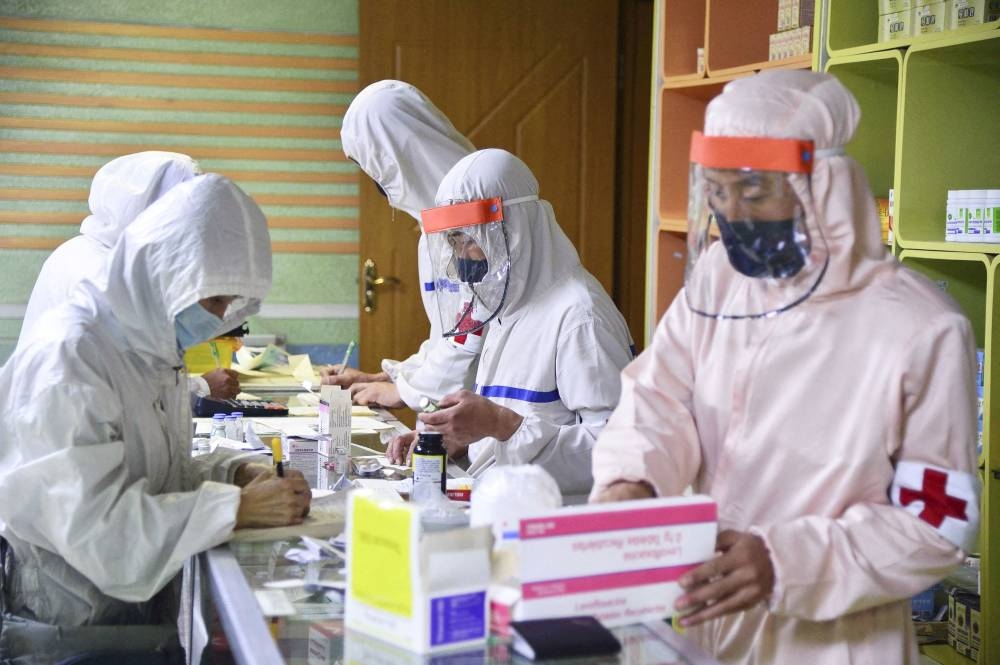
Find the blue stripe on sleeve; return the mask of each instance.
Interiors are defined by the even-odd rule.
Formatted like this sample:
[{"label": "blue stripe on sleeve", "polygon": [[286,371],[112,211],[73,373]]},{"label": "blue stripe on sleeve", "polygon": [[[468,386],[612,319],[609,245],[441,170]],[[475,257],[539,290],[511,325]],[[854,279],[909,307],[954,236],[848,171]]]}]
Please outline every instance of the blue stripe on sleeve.
[{"label": "blue stripe on sleeve", "polygon": [[432,280],[431,282],[425,282],[423,285],[423,289],[426,291],[430,292],[435,290],[435,284]]},{"label": "blue stripe on sleeve", "polygon": [[544,392],[506,386],[494,386],[476,386],[476,391],[485,397],[495,397],[520,400],[522,401],[538,403],[548,403],[560,400],[558,389],[552,391]]}]

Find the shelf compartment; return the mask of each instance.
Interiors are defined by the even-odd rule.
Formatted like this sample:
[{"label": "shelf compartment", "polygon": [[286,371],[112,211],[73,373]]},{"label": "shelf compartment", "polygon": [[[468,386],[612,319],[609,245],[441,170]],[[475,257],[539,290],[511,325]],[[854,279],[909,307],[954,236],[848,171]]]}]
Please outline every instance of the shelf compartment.
[{"label": "shelf compartment", "polygon": [[876,0],[829,0],[827,16],[827,48],[832,58],[880,50],[896,49],[916,45],[944,45],[964,41],[978,34],[987,33],[1000,29],[1000,22],[968,26],[936,33],[923,34],[886,42],[878,42],[878,4]]},{"label": "shelf compartment", "polygon": [[658,322],[683,286],[686,263],[687,250],[686,231],[679,232],[659,230],[656,235],[656,271],[657,278],[653,285],[655,309],[655,320]]},{"label": "shelf compartment", "polygon": [[689,154],[692,131],[703,129],[705,110],[709,101],[720,93],[725,84],[735,76],[721,80],[705,79],[698,84],[661,88],[658,110],[659,138],[657,165],[658,210],[660,219],[686,219],[689,178]]},{"label": "shelf compartment", "polygon": [[984,348],[984,387],[983,454],[978,461],[981,466],[990,450],[992,400],[990,398],[991,364],[996,359],[994,335],[992,321],[997,310],[995,280],[997,273],[996,257],[981,253],[944,252],[931,250],[907,250],[901,252],[899,258],[903,264],[920,272],[933,281],[957,302],[971,322],[977,348]]},{"label": "shelf compartment", "polygon": [[709,77],[726,76],[773,68],[809,68],[812,63],[812,55],[808,54],[779,61],[768,62],[769,35],[777,31],[777,1],[760,3],[748,2],[734,2],[730,0],[708,0],[706,27],[706,66]]},{"label": "shelf compartment", "polygon": [[944,233],[947,193],[949,189],[983,189],[1000,187],[1000,136],[993,116],[1000,103],[1000,31],[973,35],[966,41],[945,46],[915,45],[908,50],[903,62],[903,85],[898,126],[899,136],[895,160],[896,201],[894,222],[897,241],[905,249],[930,249],[966,252],[1000,253],[1000,244],[944,242]]},{"label": "shelf compartment", "polygon": [[827,64],[826,70],[837,77],[852,93],[858,101],[861,111],[861,119],[853,140],[846,147],[848,154],[860,163],[864,169],[876,198],[887,198],[889,189],[894,187],[898,99],[901,86],[903,56],[899,50],[891,50],[862,55],[831,59]]},{"label": "shelf compartment", "polygon": [[660,30],[662,51],[659,57],[663,81],[683,82],[705,78],[705,72],[697,73],[697,49],[705,47],[706,13],[706,3],[702,0],[675,0],[663,2]]}]

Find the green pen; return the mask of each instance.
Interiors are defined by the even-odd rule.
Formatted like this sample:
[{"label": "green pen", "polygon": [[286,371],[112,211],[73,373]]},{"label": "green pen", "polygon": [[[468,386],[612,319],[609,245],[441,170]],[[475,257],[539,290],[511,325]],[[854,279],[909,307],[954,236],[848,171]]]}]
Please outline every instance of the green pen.
[{"label": "green pen", "polygon": [[219,352],[217,347],[217,343],[213,340],[209,342],[211,355],[214,361],[216,369],[221,368],[221,360]]},{"label": "green pen", "polygon": [[356,342],[352,339],[348,345],[345,351],[341,365],[340,369],[337,373],[338,375],[343,372],[346,367],[349,360],[351,354],[356,346]]}]

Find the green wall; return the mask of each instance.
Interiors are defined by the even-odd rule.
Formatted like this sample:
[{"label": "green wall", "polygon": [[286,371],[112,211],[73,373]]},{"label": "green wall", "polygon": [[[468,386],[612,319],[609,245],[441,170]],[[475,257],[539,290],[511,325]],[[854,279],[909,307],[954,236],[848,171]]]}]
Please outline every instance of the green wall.
[{"label": "green wall", "polygon": [[[0,93],[118,98],[131,96],[164,100],[217,100],[245,104],[240,111],[173,111],[162,108],[149,109],[67,106],[49,103],[0,103],[0,118],[36,121],[69,119],[82,122],[177,123],[268,126],[335,130],[341,123],[340,113],[276,115],[245,109],[246,103],[326,104],[341,108],[349,102],[357,86],[357,45],[185,39],[0,27],[0,42],[25,44],[25,53],[0,54],[0,66],[9,71],[73,69],[64,80],[39,80],[26,75],[0,79]],[[355,36],[358,29],[357,0],[298,0],[294,2],[158,0],[0,0],[0,17],[180,27],[196,27]],[[7,125],[0,127],[0,140],[24,144],[87,142],[91,144],[123,146],[119,154],[155,147],[189,152],[208,171],[267,171],[356,174],[356,168],[344,159],[337,138],[300,138],[281,136],[203,136],[148,132],[88,131],[84,137],[72,131]],[[299,318],[251,319],[251,331],[285,335],[290,343],[343,345],[357,336],[357,253],[277,253],[274,258],[275,284],[265,305],[281,304],[286,315],[292,305],[324,305],[329,318],[306,312]],[[286,69],[192,63],[134,62],[123,60],[40,56],[26,51],[36,47],[109,48],[339,59],[344,61],[333,69]],[[18,306],[24,304],[48,249],[0,249],[4,277],[0,282],[0,362],[6,358],[19,330]],[[210,88],[73,81],[75,71],[103,73],[266,78],[312,80],[342,89],[321,91]],[[357,207],[312,203],[300,206],[295,199],[261,207],[269,218],[334,218],[356,222],[349,228],[271,228],[273,242],[358,244]],[[84,200],[22,200],[0,196],[0,212],[64,214],[71,223],[0,223],[0,238],[68,238],[77,233],[79,222],[88,213]],[[237,183],[253,196],[358,196],[357,178],[343,182],[320,183],[255,180]],[[0,150],[0,166],[36,165],[94,170],[115,156]],[[0,174],[0,190],[34,189],[86,191],[91,180],[83,174],[75,177],[13,174],[8,170]],[[198,151],[222,148],[314,151],[310,160],[200,156]]]}]

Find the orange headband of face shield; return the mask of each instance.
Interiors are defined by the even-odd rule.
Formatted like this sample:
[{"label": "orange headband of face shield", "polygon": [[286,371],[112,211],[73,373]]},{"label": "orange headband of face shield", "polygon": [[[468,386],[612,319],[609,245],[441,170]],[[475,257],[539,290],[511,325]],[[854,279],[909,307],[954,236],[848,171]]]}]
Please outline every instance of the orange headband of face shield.
[{"label": "orange headband of face shield", "polygon": [[433,233],[452,228],[457,228],[503,221],[502,201],[500,196],[488,199],[478,200],[426,209],[421,212],[421,218],[425,233]]},{"label": "orange headband of face shield", "polygon": [[784,139],[757,137],[706,136],[701,132],[695,131],[692,136],[690,154],[690,161],[705,167],[720,169],[741,169],[811,174],[813,160],[813,142],[809,140]]}]

